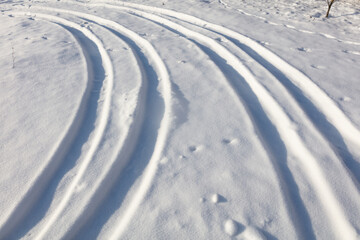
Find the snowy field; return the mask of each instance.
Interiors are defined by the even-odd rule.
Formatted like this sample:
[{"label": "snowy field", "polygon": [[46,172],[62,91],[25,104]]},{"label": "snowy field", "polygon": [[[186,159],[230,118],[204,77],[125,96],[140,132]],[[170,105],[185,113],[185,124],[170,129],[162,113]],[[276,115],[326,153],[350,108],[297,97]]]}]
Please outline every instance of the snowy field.
[{"label": "snowy field", "polygon": [[325,239],[353,240],[360,239],[360,2],[356,0],[340,0],[333,5],[329,18],[325,18],[327,7],[325,0],[133,0],[126,1],[64,0],[0,0],[0,239],[241,239],[252,240]]}]

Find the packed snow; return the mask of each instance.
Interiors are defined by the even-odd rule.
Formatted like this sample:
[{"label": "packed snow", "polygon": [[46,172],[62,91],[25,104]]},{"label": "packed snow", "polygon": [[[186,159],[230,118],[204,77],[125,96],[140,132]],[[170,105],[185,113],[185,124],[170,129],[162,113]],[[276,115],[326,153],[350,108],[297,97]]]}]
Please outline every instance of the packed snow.
[{"label": "packed snow", "polygon": [[356,0],[340,0],[335,2],[326,18],[327,5],[325,0],[241,0],[103,0],[1,0],[0,5],[0,40],[2,53],[0,57],[0,239],[242,239],[246,240],[305,239],[360,239],[360,3]]}]

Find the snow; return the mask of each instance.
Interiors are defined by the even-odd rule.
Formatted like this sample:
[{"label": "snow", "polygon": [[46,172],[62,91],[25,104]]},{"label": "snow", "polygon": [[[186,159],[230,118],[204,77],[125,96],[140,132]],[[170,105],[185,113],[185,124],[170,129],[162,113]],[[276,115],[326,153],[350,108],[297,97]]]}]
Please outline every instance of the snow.
[{"label": "snow", "polygon": [[0,2],[0,38],[2,54],[0,58],[0,239],[293,239],[358,239],[360,235],[360,166],[360,4],[354,0],[341,0],[334,3],[329,18],[325,18],[327,6],[325,1],[247,0],[172,0],[84,1],[62,0],[8,0]]},{"label": "snow", "polygon": [[229,219],[225,222],[224,226],[225,232],[230,236],[234,236],[238,232],[238,228],[237,224],[234,220],[230,219]]}]

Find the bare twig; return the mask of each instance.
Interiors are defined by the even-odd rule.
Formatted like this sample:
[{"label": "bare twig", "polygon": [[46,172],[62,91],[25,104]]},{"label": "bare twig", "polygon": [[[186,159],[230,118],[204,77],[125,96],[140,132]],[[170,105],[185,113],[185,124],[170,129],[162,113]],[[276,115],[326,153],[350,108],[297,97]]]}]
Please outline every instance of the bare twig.
[{"label": "bare twig", "polygon": [[327,0],[328,8],[326,15],[326,18],[328,18],[331,7],[336,0]]}]

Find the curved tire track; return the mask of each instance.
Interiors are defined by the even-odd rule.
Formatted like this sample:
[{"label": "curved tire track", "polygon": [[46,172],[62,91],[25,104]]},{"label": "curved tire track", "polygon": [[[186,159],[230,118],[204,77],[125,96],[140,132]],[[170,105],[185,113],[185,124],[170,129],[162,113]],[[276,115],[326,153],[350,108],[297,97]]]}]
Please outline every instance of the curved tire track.
[{"label": "curved tire track", "polygon": [[203,28],[216,32],[229,38],[235,40],[251,49],[273,65],[287,76],[293,83],[296,86],[301,90],[304,96],[311,100],[326,116],[329,120],[349,142],[353,142],[360,148],[360,132],[341,110],[337,106],[330,97],[325,94],[320,88],[301,72],[282,59],[278,56],[255,41],[243,35],[219,25],[213,24],[193,16],[173,11],[136,4],[122,2],[123,5],[153,12],[173,17],[182,21],[185,21]]},{"label": "curved tire track", "polygon": [[127,208],[116,230],[115,235],[120,235],[127,225],[150,187],[153,178],[156,172],[159,160],[160,160],[170,127],[171,121],[171,102],[172,88],[168,73],[165,65],[152,45],[146,40],[134,32],[113,21],[108,20],[92,15],[69,10],[63,10],[44,7],[34,7],[31,9],[35,9],[70,14],[93,21],[101,25],[107,26],[109,28],[119,32],[123,35],[130,39],[139,46],[144,49],[153,61],[159,80],[162,84],[162,92],[164,100],[164,116],[161,122],[154,150],[142,178],[141,183],[135,194],[131,203]]},{"label": "curved tire track", "polygon": [[[113,84],[113,69],[111,61],[109,57],[100,40],[93,34],[89,30],[85,29],[78,25],[64,19],[54,16],[38,13],[37,13],[35,17],[46,20],[75,29],[81,32],[97,46],[101,56],[103,63],[105,72],[105,76],[104,82],[106,86],[105,93],[105,98],[104,102],[103,107],[100,114],[100,119],[93,133],[92,132],[93,138],[90,147],[80,165],[79,169],[76,174],[70,185],[67,189],[65,194],[61,200],[59,204],[51,214],[42,228],[36,239],[42,239],[51,226],[57,219],[67,204],[76,187],[84,173],[96,150],[101,141],[103,134],[107,124],[110,110],[111,91]],[[12,12],[12,14],[21,14],[23,15],[28,13]],[[46,190],[43,187],[41,190],[42,191]],[[32,204],[36,204],[34,200]],[[29,209],[33,206],[28,206]]]},{"label": "curved tire track", "polygon": [[107,124],[109,116],[110,108],[111,97],[114,79],[113,74],[113,67],[110,58],[105,49],[101,41],[93,34],[89,30],[85,29],[78,25],[64,19],[57,17],[49,15],[41,14],[37,13],[37,17],[62,24],[71,27],[80,31],[91,40],[96,44],[100,53],[103,63],[105,72],[106,79],[103,81],[106,81],[106,92],[103,109],[101,111],[100,117],[100,121],[97,128],[94,133],[94,138],[92,143],[84,159],[80,164],[79,170],[77,171],[76,175],[67,189],[65,194],[62,198],[60,204],[56,208],[52,214],[50,215],[50,219],[46,221],[46,225],[42,229],[35,239],[42,239],[51,226],[57,219],[61,213],[68,203],[71,196],[82,177],[85,173],[86,169],[92,158],[101,140]]},{"label": "curved tire track", "polygon": [[[51,156],[47,162],[47,164],[35,178],[34,184],[33,182],[30,188],[22,199],[11,212],[5,223],[1,224],[0,235],[1,239],[6,237],[26,216],[31,209],[42,195],[42,194],[48,186],[51,179],[55,173],[61,166],[62,161],[71,148],[71,145],[74,141],[84,119],[93,83],[93,75],[89,69],[91,64],[88,55],[76,38],[75,36],[74,39],[80,50],[83,60],[86,64],[85,69],[87,81],[85,89],[83,93],[78,107],[71,123],[64,132],[64,134],[59,138],[61,139],[56,145],[52,151]],[[67,31],[73,36],[69,31],[65,29]],[[22,16],[24,14],[18,14]]]},{"label": "curved tire track", "polygon": [[[199,47],[199,49],[209,56],[223,74],[228,81],[228,85],[229,91],[233,92],[233,96],[237,98],[241,104],[243,104],[251,119],[254,125],[255,130],[261,139],[261,141],[265,148],[279,179],[280,187],[285,199],[284,203],[288,204],[287,210],[290,212],[289,218],[293,223],[296,228],[299,239],[314,239],[313,232],[310,225],[310,220],[305,207],[302,202],[299,196],[295,193],[297,188],[295,181],[291,174],[290,170],[286,165],[286,149],[276,129],[268,118],[256,96],[247,84],[241,82],[242,76],[239,72],[234,70],[232,67],[225,63],[226,61],[217,53],[211,47],[207,47],[207,40],[209,40],[213,43],[217,44],[215,41],[204,36],[205,41],[197,41],[196,38],[192,39],[187,37],[187,34],[175,28],[173,28],[148,18],[135,14],[136,16],[149,21],[154,21],[154,23],[166,28],[170,31],[183,36],[187,40]],[[111,239],[117,239],[121,236],[114,234]],[[233,80],[234,79],[239,79],[239,81]],[[305,219],[309,222],[304,221]]]},{"label": "curved tire track", "polygon": [[217,34],[221,35],[221,39],[233,44],[233,49],[239,50],[244,54],[257,62],[265,70],[271,75],[276,78],[279,83],[283,86],[283,93],[287,92],[292,101],[296,106],[301,111],[306,115],[306,120],[308,120],[316,127],[310,127],[316,132],[322,136],[322,137],[327,143],[340,161],[340,163],[350,177],[355,188],[360,192],[360,165],[351,152],[351,142],[349,146],[350,140],[346,141],[340,132],[316,106],[306,96],[302,94],[302,90],[297,87],[281,70],[277,68],[270,62],[265,59],[248,46],[240,43],[236,40],[213,30],[206,29],[206,27],[199,26],[186,21],[187,20],[176,19]]},{"label": "curved tire track", "polygon": [[[169,10],[156,9],[157,13],[162,14],[210,31],[219,34],[226,39],[234,44],[266,69],[271,75],[275,76],[284,87],[315,126],[315,130],[328,142],[328,144],[341,161],[341,164],[348,173],[359,192],[360,186],[360,164],[356,161],[351,152],[351,146],[360,147],[360,132],[331,99],[315,84],[306,76],[298,70],[256,42],[251,39],[224,27],[212,24],[203,23],[204,21],[196,18],[199,22],[194,22],[195,17]],[[154,11],[153,7],[142,6],[141,9],[146,9],[150,8]],[[310,97],[316,98],[317,105]],[[297,84],[302,81],[306,81],[301,85]],[[228,35],[224,32],[229,32],[234,34]],[[236,36],[241,36],[241,38],[233,38]],[[264,50],[265,56],[261,54]],[[284,69],[290,69],[289,71],[284,71]],[[282,64],[284,68],[279,68]],[[345,127],[341,126],[345,122]],[[133,6],[138,4],[129,4]],[[327,109],[329,105],[331,110]]]},{"label": "curved tire track", "polygon": [[[143,5],[123,3],[123,5],[132,7],[117,7],[118,9],[154,22],[179,33],[199,45],[210,55],[219,62],[226,62],[219,68],[233,70],[237,75],[242,76],[252,92],[259,99],[259,109],[264,109],[265,117],[269,116],[270,124],[275,124],[275,130],[280,135],[279,139],[286,145],[286,149],[290,151],[292,156],[296,157],[306,170],[305,174],[314,187],[318,196],[327,212],[334,228],[337,228],[338,237],[345,237],[344,232],[349,239],[355,238],[356,232],[347,221],[336,198],[326,180],[317,162],[293,128],[293,123],[282,108],[242,64],[237,57],[215,41],[203,35],[185,28],[180,25],[158,16],[134,9],[135,8],[166,15],[215,32],[227,37],[232,41],[236,41],[250,49],[267,61],[286,76],[302,93],[310,102],[315,103],[316,106],[347,141],[359,146],[360,138],[359,131],[329,97],[317,86],[301,72],[256,42],[227,28],[206,22],[191,16],[168,10],[149,7]],[[156,142],[156,146],[142,182],[130,207],[125,213],[113,235],[113,239],[120,237],[138,206],[146,194],[156,170],[158,161],[161,155],[171,121],[171,111],[170,104],[166,104],[164,118],[161,122],[160,132]],[[134,42],[142,46],[146,45],[140,37],[132,35],[129,30],[114,22],[91,15],[68,10],[53,10],[49,8],[37,8],[43,10],[54,11],[71,14],[88,19],[105,26],[123,33],[124,35],[129,34],[129,38],[134,38]],[[171,84],[166,69],[158,55],[153,55],[159,71],[166,78],[167,85],[162,77],[164,96],[165,102],[169,103],[171,99]],[[231,87],[240,100],[244,98],[237,82],[228,78]],[[94,4],[94,6],[107,6],[114,9],[114,5],[100,4]],[[81,174],[86,170],[87,165],[83,166]],[[149,52],[155,51],[151,45]],[[262,133],[258,123],[258,130],[261,135]],[[253,115],[256,110],[250,109]],[[67,195],[69,200],[72,191]],[[270,150],[269,155],[275,150]],[[285,170],[276,170],[280,172]]]},{"label": "curved tire track", "polygon": [[[194,32],[168,20],[155,15],[131,8],[104,4],[92,4],[92,6],[105,6],[122,10],[158,23],[176,31],[189,38],[206,46],[227,62],[239,75],[243,76],[245,80],[259,100],[261,105],[278,131],[287,149],[293,157],[297,158],[305,169],[305,174],[315,189],[315,191],[329,217],[329,219],[334,229],[336,229],[335,233],[340,237],[346,236],[350,239],[355,239],[357,235],[355,230],[347,220],[339,202],[337,200],[322,171],[316,160],[309,151],[293,127],[293,123],[279,105],[272,97],[262,85],[260,85],[245,66],[233,55],[226,49],[212,39],[196,32]],[[333,112],[336,112],[337,118],[342,118],[344,122],[347,120],[348,127],[352,127],[357,130],[347,118],[325,94],[309,79],[295,68],[291,67],[290,72],[287,68],[285,72],[289,74],[296,80],[300,77],[307,84],[299,83],[303,87],[310,87],[312,91],[307,91],[311,94],[317,93],[314,101],[325,100],[331,103],[331,107],[330,117],[334,117]],[[290,67],[290,65],[265,48],[261,49],[256,47],[255,50],[261,51],[264,57],[270,56],[270,59],[275,62],[280,60],[285,64]],[[346,129],[342,128],[343,132],[352,140],[358,140]],[[257,43],[238,34],[252,46],[256,46]],[[168,13],[170,12],[173,18],[180,14],[168,10],[163,10]],[[182,20],[195,19],[194,17],[188,15],[187,19],[182,18]],[[203,21],[202,26],[214,25]],[[154,8],[141,6],[146,10],[154,10]],[[224,30],[219,25],[216,30]],[[193,20],[188,22],[196,24]],[[319,106],[324,107],[323,102]],[[115,234],[115,239],[119,236]],[[133,4],[124,4],[125,5],[135,5]],[[327,109],[323,110],[329,113]]]},{"label": "curved tire track", "polygon": [[137,95],[138,99],[133,102],[137,104],[132,114],[136,117],[129,125],[126,132],[121,135],[123,136],[114,148],[115,150],[110,159],[107,163],[98,180],[91,189],[90,196],[82,199],[82,206],[79,207],[83,209],[73,225],[66,232],[63,238],[66,239],[76,239],[79,232],[90,222],[109,196],[110,192],[114,190],[117,186],[118,179],[120,178],[125,168],[129,165],[133,154],[136,150],[139,140],[139,138],[146,122],[145,119],[150,119],[146,113],[150,107],[147,101],[150,94],[147,72],[144,66],[143,60],[135,49],[131,47],[132,43],[125,37],[116,32],[112,29],[99,25],[103,28],[108,30],[114,36],[126,42],[126,43],[130,48],[140,70],[141,74],[141,85]]}]

